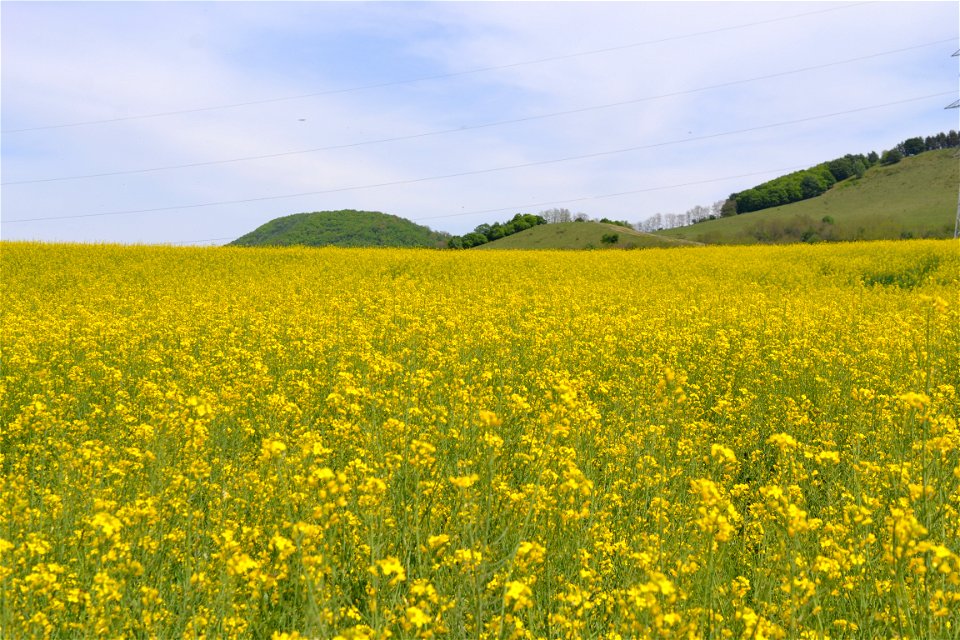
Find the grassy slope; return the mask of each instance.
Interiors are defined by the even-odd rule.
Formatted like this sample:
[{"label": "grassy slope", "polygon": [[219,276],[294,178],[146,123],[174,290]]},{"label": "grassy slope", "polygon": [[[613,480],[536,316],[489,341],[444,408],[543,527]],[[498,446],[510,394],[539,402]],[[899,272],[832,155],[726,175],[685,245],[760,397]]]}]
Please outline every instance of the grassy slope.
[{"label": "grassy slope", "polygon": [[[595,222],[570,222],[541,225],[477,247],[477,249],[567,249],[615,248],[621,249],[675,246],[694,243],[661,237],[610,224]],[[613,245],[602,243],[602,236],[616,232],[619,236],[619,242]]]},{"label": "grassy slope", "polygon": [[[657,232],[657,236],[713,243],[791,242],[800,240],[803,233],[812,229],[823,240],[894,239],[905,237],[948,237],[952,235],[956,213],[960,163],[955,157],[955,148],[929,152],[905,159],[898,164],[871,168],[861,180],[849,179],[837,184],[822,196],[793,204],[716,220],[702,222],[691,226]],[[833,218],[833,224],[822,223],[825,216]]]},{"label": "grassy slope", "polygon": [[295,214],[274,219],[229,244],[237,246],[287,246],[291,245],[322,246],[328,245],[349,247],[372,246],[411,247],[432,247],[445,246],[446,238],[441,234],[402,218],[378,212],[343,210]]}]

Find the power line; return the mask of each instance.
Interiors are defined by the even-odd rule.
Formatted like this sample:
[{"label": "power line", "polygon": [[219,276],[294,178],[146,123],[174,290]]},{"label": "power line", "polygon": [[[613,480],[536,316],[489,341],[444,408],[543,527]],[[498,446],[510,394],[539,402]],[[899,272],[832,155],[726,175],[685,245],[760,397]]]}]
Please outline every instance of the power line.
[{"label": "power line", "polygon": [[225,159],[138,169],[2,182],[3,186],[54,182],[146,173],[167,170],[198,167],[274,158],[408,140],[519,123],[634,104],[717,89],[852,63],[941,44],[945,42],[952,42],[955,38],[948,38],[913,46],[885,51],[863,56],[743,79],[663,94],[537,115],[407,135],[299,150]]},{"label": "power line", "polygon": [[809,164],[804,164],[765,170],[683,183],[657,186],[599,195],[571,198],[489,209],[417,218],[412,218],[411,221],[420,221],[506,211],[521,210],[536,207],[603,199],[649,192],[694,186],[765,174],[796,170],[809,166]]},{"label": "power line", "polygon": [[874,3],[872,2],[859,2],[850,4],[775,18],[663,38],[632,43],[611,47],[486,67],[482,67],[469,70],[350,87],[303,94],[212,106],[94,120],[4,130],[0,132],[6,134],[63,128],[171,116],[265,104],[360,91],[475,74],[610,52],[680,40],[767,24],[856,7]]},{"label": "power line", "polygon": [[135,214],[198,208],[221,205],[246,203],[293,198],[391,186],[397,186],[450,178],[484,174],[606,156],[641,150],[711,139],[824,119],[913,102],[951,94],[955,91],[948,91],[918,97],[826,114],[713,134],[663,142],[539,161],[404,180],[336,188],[306,192],[184,205],[143,209],[7,220],[1,220],[0,224],[8,224],[49,220],[57,220]]},{"label": "power line", "polygon": [[[612,193],[590,196],[581,196],[556,200],[516,205],[433,216],[410,218],[413,222],[421,221],[507,211],[515,211],[536,207],[604,199],[649,192],[694,186],[766,174],[790,171],[799,169],[809,166],[809,163],[734,175],[668,185],[662,185]],[[235,239],[232,237],[217,238],[172,242],[163,244],[182,245]]]}]

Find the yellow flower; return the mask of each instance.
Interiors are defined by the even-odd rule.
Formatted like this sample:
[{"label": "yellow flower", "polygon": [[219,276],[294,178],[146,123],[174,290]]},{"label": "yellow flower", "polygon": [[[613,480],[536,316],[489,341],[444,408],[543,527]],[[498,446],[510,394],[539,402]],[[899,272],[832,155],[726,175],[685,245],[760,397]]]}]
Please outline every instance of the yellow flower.
[{"label": "yellow flower", "polygon": [[242,575],[256,569],[260,566],[258,562],[245,553],[238,553],[230,558],[230,559],[227,563],[227,570],[233,575]]},{"label": "yellow flower", "polygon": [[898,396],[898,398],[902,403],[908,407],[919,410],[930,403],[930,397],[925,394],[913,392],[908,392]]},{"label": "yellow flower", "polygon": [[122,527],[121,521],[110,513],[100,512],[93,516],[91,520],[91,524],[100,530],[108,537],[113,537]]},{"label": "yellow flower", "polygon": [[730,589],[732,594],[736,597],[742,599],[749,591],[751,587],[749,579],[743,576],[737,576],[731,583]]},{"label": "yellow flower", "polygon": [[286,558],[296,551],[295,544],[289,539],[279,534],[275,534],[270,541],[270,546],[277,551],[281,558]]},{"label": "yellow flower", "polygon": [[466,570],[470,570],[478,568],[483,559],[482,553],[468,549],[458,549],[454,551],[453,558],[454,561],[462,566]]},{"label": "yellow flower", "polygon": [[840,456],[839,452],[830,450],[832,451],[822,451],[818,453],[815,457],[818,463],[822,463],[825,461],[829,461],[838,465],[840,461]]},{"label": "yellow flower", "polygon": [[428,547],[431,549],[436,549],[440,547],[444,546],[450,541],[450,536],[446,534],[438,534],[440,535],[429,536],[427,540]]},{"label": "yellow flower", "polygon": [[718,444],[711,444],[711,457],[715,460],[722,463],[735,463],[737,459],[733,450],[725,446]]},{"label": "yellow flower", "polygon": [[516,580],[505,583],[504,600],[505,604],[512,607],[513,612],[525,607],[531,607],[533,603],[531,598],[532,594],[531,589],[524,583]]},{"label": "yellow flower", "polygon": [[502,425],[502,422],[495,412],[485,410],[479,410],[479,416],[481,424],[486,427],[498,427]]},{"label": "yellow flower", "polygon": [[[0,241],[0,333],[4,338],[1,390],[0,575],[4,600],[1,636],[14,638],[149,637],[379,640],[459,638],[732,638],[955,637],[960,602],[958,421],[956,281],[960,259],[954,242],[912,242],[729,247],[633,252],[464,252],[381,249],[74,246]],[[309,615],[289,609],[306,597]]]},{"label": "yellow flower", "polygon": [[388,583],[391,587],[405,580],[406,573],[404,568],[397,557],[390,556],[377,562],[377,565],[380,569],[383,576],[393,576]]},{"label": "yellow flower", "polygon": [[516,554],[517,558],[523,559],[528,562],[537,563],[542,562],[545,556],[545,548],[538,543],[529,541],[522,541],[518,546],[517,552]]},{"label": "yellow flower", "polygon": [[702,478],[690,481],[691,492],[697,496],[702,504],[709,506],[718,504],[723,500],[716,483],[709,479]]},{"label": "yellow flower", "polygon": [[411,606],[406,609],[405,616],[407,621],[418,629],[431,622],[431,619],[422,609],[416,606]]},{"label": "yellow flower", "polygon": [[287,448],[285,444],[281,440],[277,439],[266,438],[262,441],[261,450],[261,458],[266,459],[283,455]]},{"label": "yellow flower", "polygon": [[455,486],[461,488],[468,488],[475,484],[479,479],[479,475],[475,474],[469,474],[469,475],[458,477],[450,476],[449,481]]},{"label": "yellow flower", "polygon": [[771,436],[767,439],[767,444],[773,444],[783,451],[788,451],[797,448],[798,444],[795,438],[788,434],[784,433],[778,433]]}]

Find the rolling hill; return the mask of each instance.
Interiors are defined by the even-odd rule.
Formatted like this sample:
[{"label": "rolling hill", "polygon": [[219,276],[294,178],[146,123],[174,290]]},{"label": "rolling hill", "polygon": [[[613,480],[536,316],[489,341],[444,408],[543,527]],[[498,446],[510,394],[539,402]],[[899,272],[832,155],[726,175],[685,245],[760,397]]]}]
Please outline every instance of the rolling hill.
[{"label": "rolling hill", "polygon": [[[546,224],[533,227],[524,231],[475,247],[473,250],[521,249],[593,249],[612,248],[627,249],[694,245],[698,243],[680,239],[662,237],[607,223],[584,221]],[[618,236],[615,243],[604,242],[603,238],[614,234]]]},{"label": "rolling hill", "polygon": [[[951,237],[954,229],[960,171],[955,149],[941,149],[908,157],[895,164],[873,166],[860,178],[854,177],[838,182],[820,196],[785,205],[651,233],[640,232],[614,224],[586,221],[539,225],[473,248],[478,249],[585,249],[669,247],[700,244],[746,244]],[[344,210],[294,214],[274,219],[229,244],[235,246],[277,246],[420,247],[445,248],[451,236],[396,216],[370,211]]]},{"label": "rolling hill", "polygon": [[288,246],[292,245],[315,246],[374,247],[446,247],[447,234],[437,232],[403,218],[378,212],[350,210],[341,210],[294,214],[274,219],[230,243],[233,246]]},{"label": "rolling hill", "polygon": [[957,149],[942,149],[908,157],[895,164],[870,168],[862,178],[850,178],[837,183],[820,196],[783,206],[702,222],[689,226],[654,232],[657,237],[690,240],[711,244],[740,244],[894,239],[905,238],[944,238],[953,235],[960,181],[960,164],[956,157]]}]

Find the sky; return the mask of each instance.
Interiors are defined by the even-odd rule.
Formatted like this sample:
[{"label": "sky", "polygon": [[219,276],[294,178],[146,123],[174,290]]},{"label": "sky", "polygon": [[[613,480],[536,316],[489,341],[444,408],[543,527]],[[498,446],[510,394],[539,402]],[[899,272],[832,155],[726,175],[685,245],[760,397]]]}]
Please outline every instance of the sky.
[{"label": "sky", "polygon": [[957,109],[943,108],[958,98],[959,2],[8,2],[0,4],[0,238],[6,240],[221,245],[277,217],[302,212],[348,209],[382,211],[456,235],[480,225],[555,207],[630,222],[707,205],[766,180],[850,153],[883,152],[905,139],[960,128]]}]

